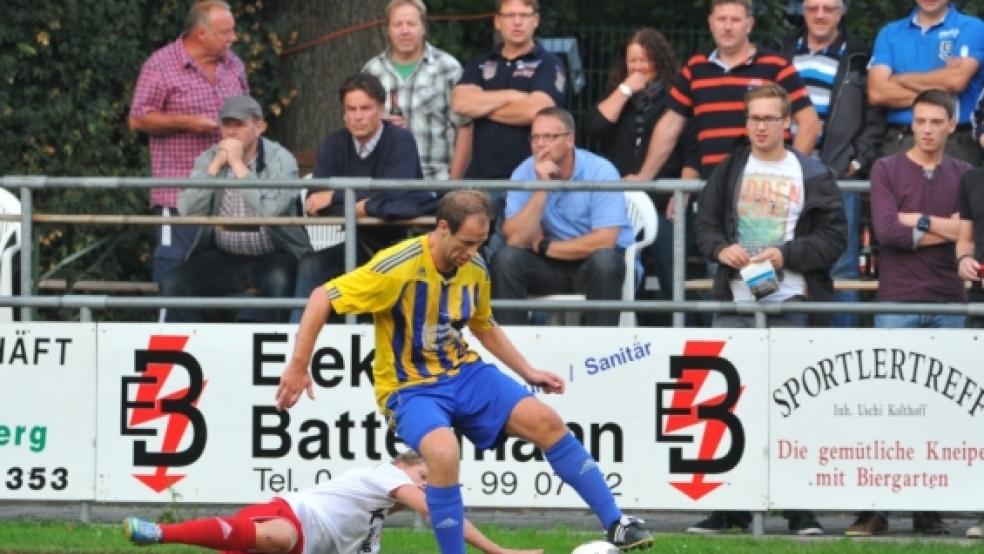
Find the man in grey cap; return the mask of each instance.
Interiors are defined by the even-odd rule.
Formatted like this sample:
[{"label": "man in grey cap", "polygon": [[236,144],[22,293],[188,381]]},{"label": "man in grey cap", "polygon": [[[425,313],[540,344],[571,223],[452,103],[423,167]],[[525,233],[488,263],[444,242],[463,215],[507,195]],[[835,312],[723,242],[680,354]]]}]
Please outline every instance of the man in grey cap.
[{"label": "man in grey cap", "polygon": [[[196,159],[191,177],[229,179],[233,186],[223,189],[185,189],[179,194],[178,207],[180,215],[216,215],[226,217],[262,217],[291,215],[297,190],[249,188],[254,180],[296,178],[298,174],[297,162],[290,152],[278,143],[262,137],[266,127],[260,105],[251,96],[239,95],[226,98],[220,111],[220,142],[204,152]],[[307,234],[301,226],[218,225],[201,227],[187,259],[165,277],[162,286],[162,295],[176,297],[251,294],[264,297],[292,297],[298,259],[312,249]],[[237,320],[271,322],[286,321],[286,311],[256,310],[240,310]],[[168,309],[164,320],[170,322],[197,322],[203,320],[199,309]]]}]

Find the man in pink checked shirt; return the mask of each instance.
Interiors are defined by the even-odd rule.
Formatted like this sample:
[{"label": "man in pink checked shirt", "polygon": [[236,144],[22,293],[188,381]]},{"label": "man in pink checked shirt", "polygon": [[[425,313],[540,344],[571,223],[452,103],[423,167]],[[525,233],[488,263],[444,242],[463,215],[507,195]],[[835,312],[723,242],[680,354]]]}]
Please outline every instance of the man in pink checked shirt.
[{"label": "man in pink checked shirt", "polygon": [[[235,22],[229,4],[221,0],[202,0],[192,5],[186,20],[184,33],[177,39],[154,52],[143,65],[135,89],[129,117],[130,129],[148,134],[153,177],[166,178],[188,178],[196,157],[219,140],[218,113],[226,97],[249,93],[244,64],[229,48],[236,39]],[[184,260],[197,232],[197,227],[164,225],[159,228],[154,256],[153,278],[159,284],[166,273]],[[150,202],[154,212],[166,216],[175,215],[179,188],[156,188],[151,190]]]}]

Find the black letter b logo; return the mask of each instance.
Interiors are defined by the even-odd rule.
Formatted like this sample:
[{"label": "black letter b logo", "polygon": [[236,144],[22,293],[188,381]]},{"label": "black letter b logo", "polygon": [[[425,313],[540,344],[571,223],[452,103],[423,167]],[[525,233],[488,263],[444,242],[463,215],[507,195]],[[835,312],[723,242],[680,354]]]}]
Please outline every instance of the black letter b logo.
[{"label": "black letter b logo", "polygon": [[148,452],[146,441],[134,441],[134,466],[185,466],[193,464],[203,453],[207,438],[207,429],[204,417],[194,405],[201,394],[203,386],[203,372],[200,365],[194,357],[186,352],[173,350],[136,350],[135,355],[135,372],[146,373],[149,364],[170,364],[184,368],[189,378],[189,385],[181,398],[158,399],[161,415],[168,416],[167,429],[185,417],[192,428],[192,440],[190,445],[183,451],[171,451],[166,447],[160,452]]},{"label": "black letter b logo", "polygon": [[715,474],[727,472],[737,466],[743,454],[745,440],[743,428],[739,419],[734,415],[733,410],[741,394],[741,383],[737,369],[725,358],[713,356],[672,356],[670,360],[670,377],[678,380],[685,369],[718,371],[726,381],[726,394],[717,404],[703,404],[696,406],[696,417],[701,420],[709,420],[708,427],[718,422],[726,427],[730,434],[731,442],[729,450],[721,458],[698,459],[684,459],[681,448],[671,448],[669,469],[670,473],[699,474]]}]

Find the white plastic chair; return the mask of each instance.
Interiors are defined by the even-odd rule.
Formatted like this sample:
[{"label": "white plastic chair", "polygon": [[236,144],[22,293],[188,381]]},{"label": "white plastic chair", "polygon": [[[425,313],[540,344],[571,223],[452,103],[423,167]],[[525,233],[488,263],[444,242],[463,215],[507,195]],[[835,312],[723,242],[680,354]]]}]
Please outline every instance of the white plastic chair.
[{"label": "white plastic chair", "polygon": [[[8,296],[12,295],[14,278],[13,263],[13,256],[21,250],[21,228],[19,222],[9,221],[0,221],[0,295]],[[21,214],[21,204],[18,198],[5,189],[0,189],[0,214]],[[0,309],[0,321],[13,321],[13,308],[4,307]]]},{"label": "white plastic chair", "polygon": [[[658,219],[656,209],[652,201],[644,191],[626,191],[624,194],[627,214],[635,235],[638,239],[625,250],[625,276],[622,287],[622,300],[629,301],[634,300],[637,283],[636,272],[636,261],[639,251],[654,242],[658,231]],[[548,319],[552,325],[578,325],[580,312],[574,311],[560,312],[553,312]],[[561,300],[574,302],[587,300],[583,294],[557,294],[532,297],[538,300]],[[636,325],[635,311],[620,312],[619,327],[632,327]]]},{"label": "white plastic chair", "polygon": [[[626,274],[623,282],[622,299],[628,301],[634,300],[638,279],[635,273],[636,267],[636,260],[640,251],[654,243],[658,232],[658,217],[656,209],[650,197],[644,191],[625,191],[627,214],[636,236],[641,232],[642,236],[625,250]],[[624,327],[632,327],[636,325],[636,319],[635,312],[621,312],[619,326]]]},{"label": "white plastic chair", "polygon": [[[343,225],[333,224],[323,225],[317,224],[312,225],[305,225],[313,250],[317,251],[331,247],[341,243],[345,241],[345,233]],[[304,217],[308,217],[303,207],[305,199],[307,195],[307,189],[301,189],[300,196],[301,210]],[[312,174],[310,172],[302,178],[307,179],[312,178]]]}]

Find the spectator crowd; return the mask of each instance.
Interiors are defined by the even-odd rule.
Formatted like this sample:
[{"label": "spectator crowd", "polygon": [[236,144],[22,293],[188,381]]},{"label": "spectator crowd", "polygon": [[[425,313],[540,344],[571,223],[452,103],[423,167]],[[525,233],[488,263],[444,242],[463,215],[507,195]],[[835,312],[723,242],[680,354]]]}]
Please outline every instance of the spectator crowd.
[{"label": "spectator crowd", "polygon": [[[754,0],[711,0],[707,22],[714,47],[679,58],[660,31],[637,29],[621,50],[602,99],[584,115],[583,131],[602,145],[597,153],[576,146],[575,121],[567,110],[569,76],[561,59],[535,38],[541,14],[538,0],[497,0],[493,22],[501,43],[464,64],[428,41],[423,0],[391,0],[384,9],[388,47],[342,83],[338,95],[344,126],[329,133],[317,149],[313,176],[419,180],[613,181],[610,190],[520,190],[490,193],[495,218],[482,252],[493,282],[493,299],[571,293],[598,300],[622,298],[625,276],[654,277],[664,293],[673,289],[672,221],[687,212],[687,242],[703,257],[714,300],[777,303],[858,299],[857,292],[834,292],[834,279],[858,279],[861,224],[867,218],[880,247],[879,302],[965,303],[984,299],[981,283],[984,238],[984,193],[978,194],[984,156],[984,22],[946,0],[916,0],[908,16],[881,26],[873,45],[858,40],[843,27],[844,0],[802,0],[804,27],[770,45],[752,42]],[[266,137],[263,109],[251,96],[243,62],[229,49],[236,39],[234,15],[223,0],[201,0],[190,9],[182,35],[153,54],[142,67],[131,104],[129,127],[148,135],[153,177],[222,179],[227,189],[153,189],[150,206],[158,215],[216,215],[228,218],[341,215],[346,205],[343,191],[312,187],[302,191],[256,188],[255,180],[298,178],[298,163],[287,149]],[[264,225],[160,226],[153,272],[164,296],[248,295],[303,298],[345,270],[342,244],[315,251],[303,226]],[[422,190],[355,191],[355,214],[383,219],[384,225],[361,226],[356,234],[358,264],[407,237],[407,220],[434,214],[441,193]],[[635,261],[623,255],[637,238],[618,180],[647,181],[660,178],[700,178],[708,184],[678,206],[669,194],[648,193],[661,230]],[[875,327],[982,327],[981,322],[948,315],[886,314],[875,316]],[[715,511],[688,531],[711,533],[750,526],[750,513]],[[788,314],[769,317],[768,326],[858,326],[857,316],[839,315],[828,319]],[[871,535],[887,530],[885,512],[864,512],[847,531],[847,535]],[[786,512],[790,531],[806,535],[824,532],[812,511]],[[937,512],[913,513],[913,530],[927,535],[950,532]],[[298,322],[302,313],[240,310],[239,321]],[[870,198],[837,189],[836,180],[870,179]],[[538,314],[512,310],[494,313],[499,323],[526,325]],[[710,324],[719,327],[753,326],[746,315],[718,314]],[[618,313],[588,312],[584,325],[617,326]],[[201,311],[185,309],[164,313],[166,321],[204,321]],[[980,538],[980,522],[965,533]]]}]

